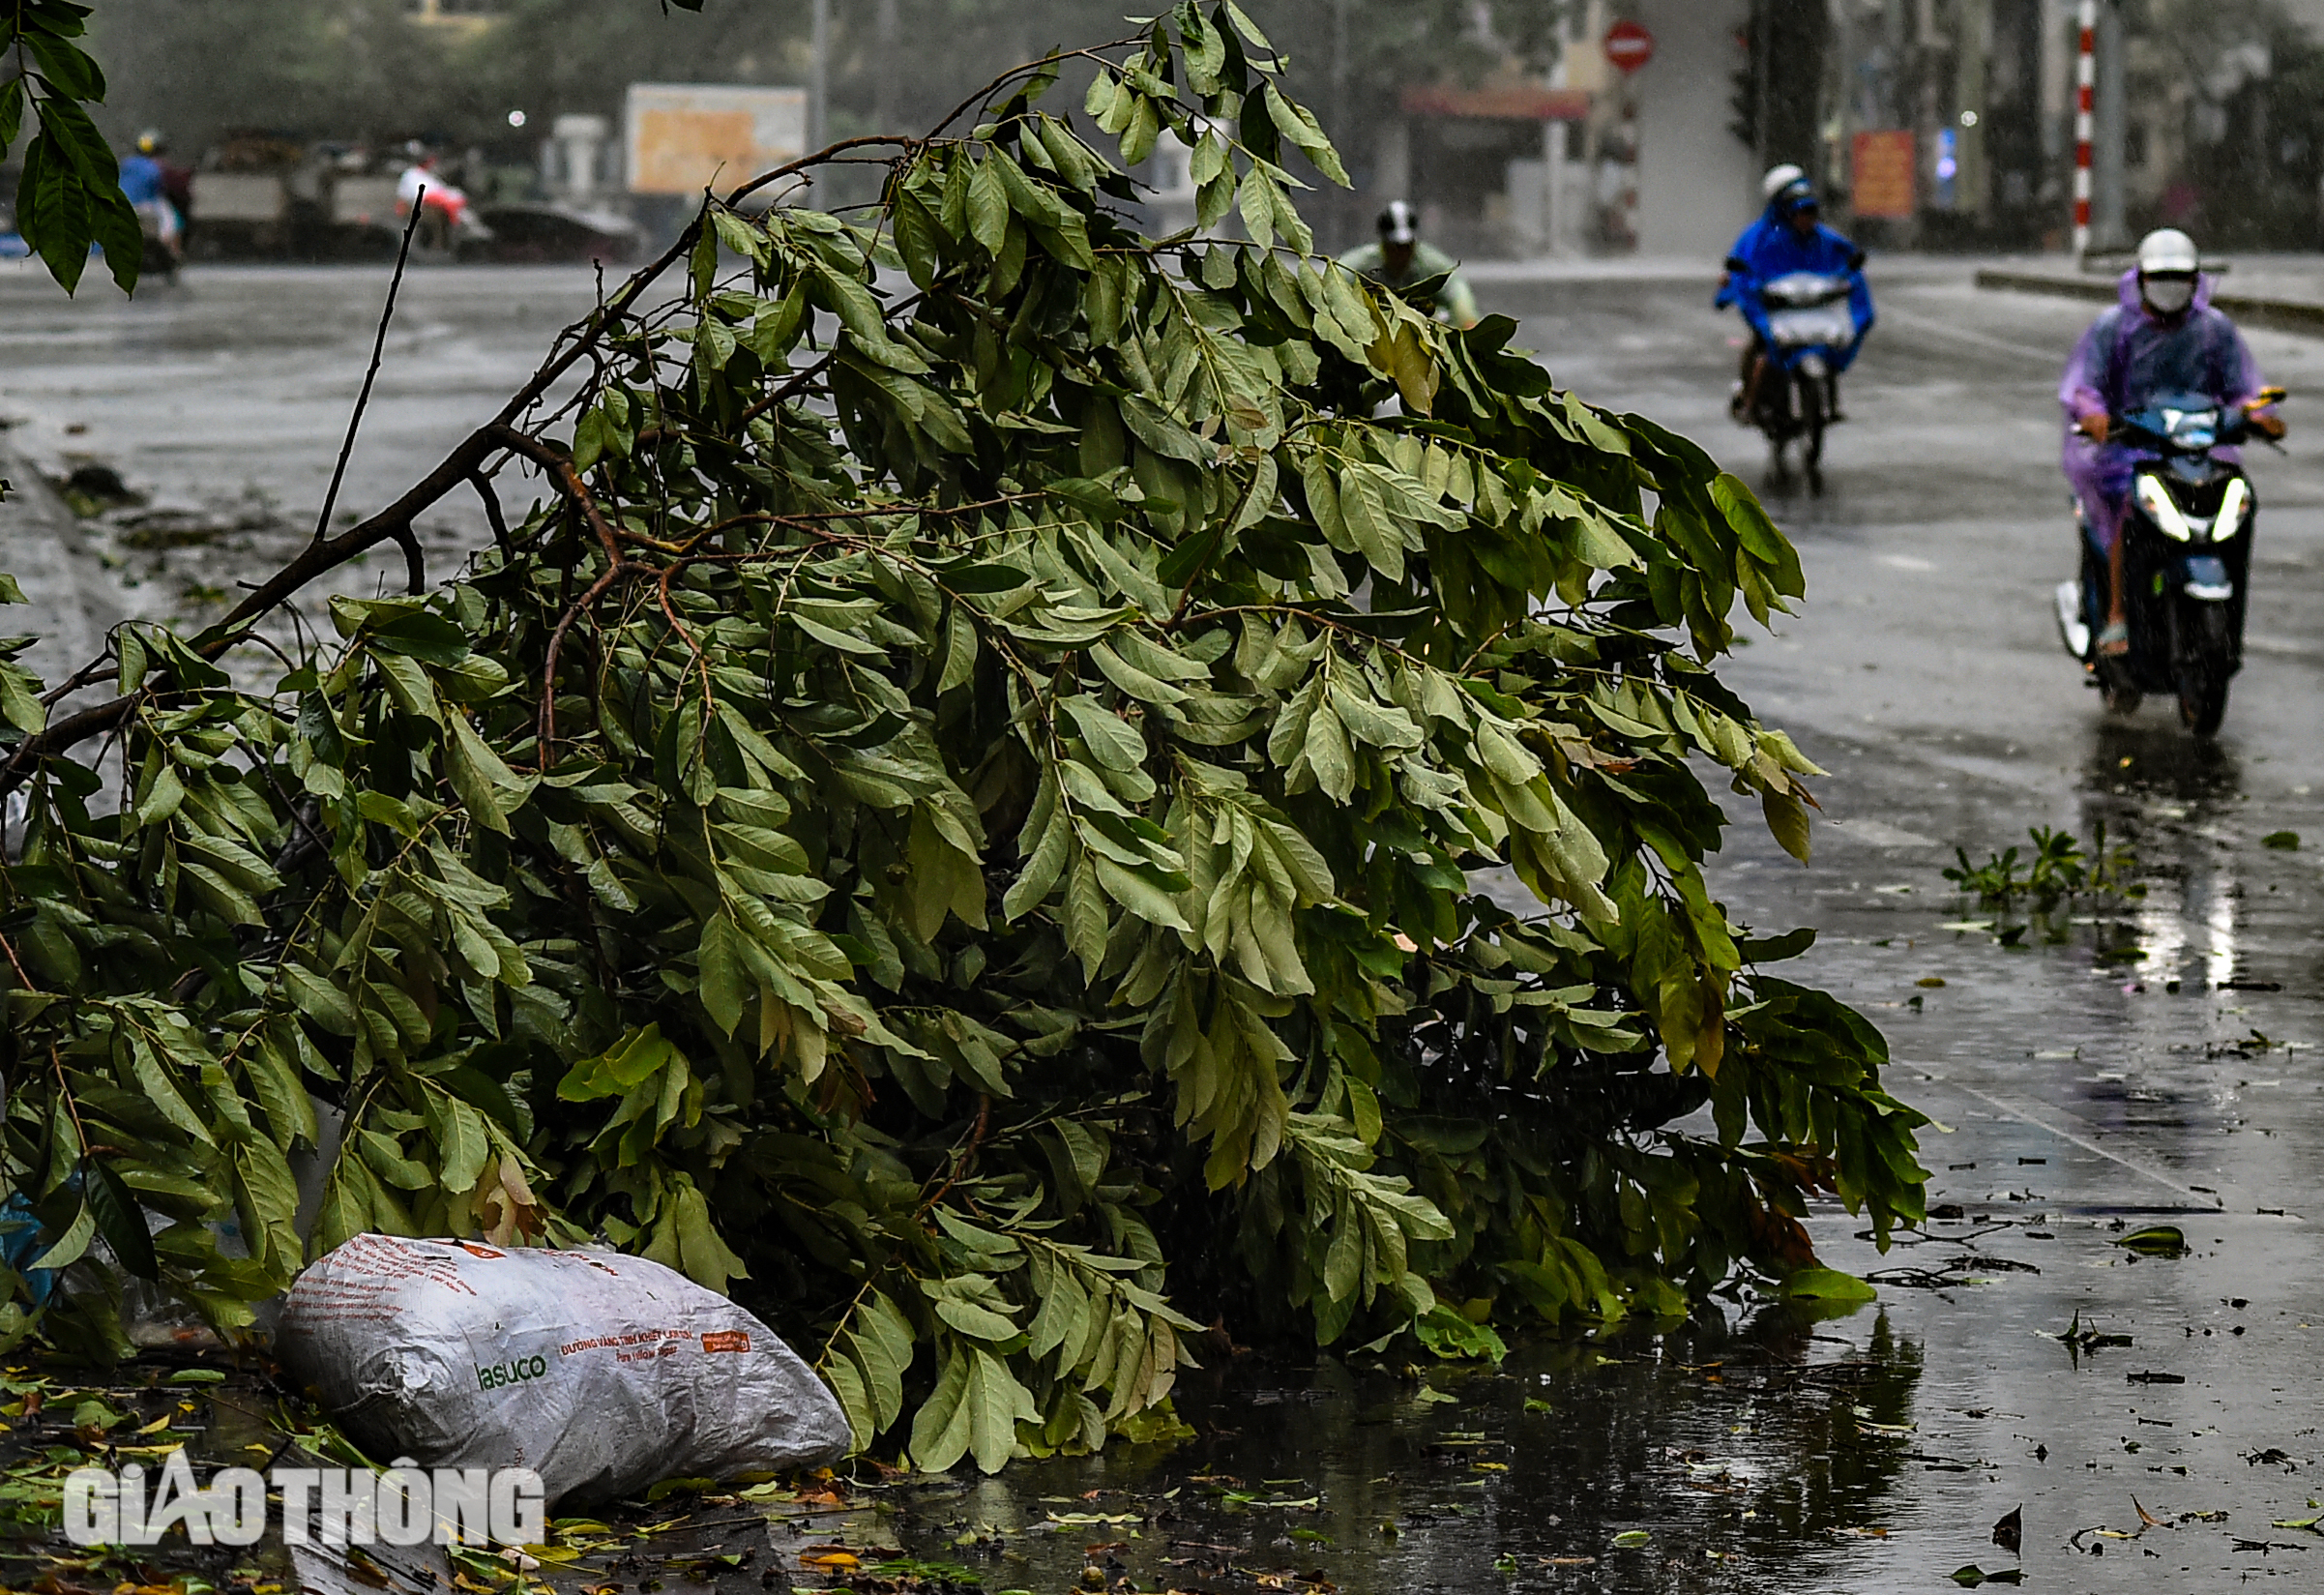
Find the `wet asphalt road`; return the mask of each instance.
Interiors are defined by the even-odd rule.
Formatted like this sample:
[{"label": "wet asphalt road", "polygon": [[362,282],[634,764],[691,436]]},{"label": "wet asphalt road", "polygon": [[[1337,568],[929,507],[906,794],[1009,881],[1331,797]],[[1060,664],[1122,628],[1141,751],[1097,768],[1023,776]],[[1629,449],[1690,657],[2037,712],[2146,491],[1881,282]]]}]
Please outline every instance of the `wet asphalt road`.
[{"label": "wet asphalt road", "polygon": [[[2052,390],[2088,306],[1972,290],[1966,265],[1909,263],[1878,282],[1883,321],[1851,383],[1821,498],[1766,490],[1809,572],[1809,604],[1738,655],[1728,679],[1829,770],[1810,869],[1740,823],[1713,875],[1723,896],[1762,929],[1823,928],[1800,971],[1866,1009],[1891,1038],[1895,1089],[1952,1128],[1924,1141],[1939,1220],[1922,1240],[1877,1256],[1837,1210],[1811,1226],[1830,1261],[1884,1280],[1878,1305],[1823,1322],[1737,1310],[1731,1327],[1524,1349],[1498,1373],[1437,1371],[1434,1403],[1394,1373],[1342,1367],[1185,1387],[1201,1439],[1168,1456],[1134,1449],[895,1496],[859,1519],[821,1519],[817,1535],[967,1560],[990,1588],[1062,1589],[1086,1562],[1148,1587],[1251,1588],[1249,1576],[1325,1576],[1345,1589],[1929,1589],[1969,1562],[2057,1591],[2217,1589],[2231,1581],[2324,1582],[2324,1536],[2270,1523],[2314,1517],[2324,1412],[2311,1373],[2324,1350],[2324,1075],[2318,1071],[2324,877],[2324,341],[2253,333],[2263,367],[2294,391],[2290,450],[2254,461],[2260,503],[2247,662],[2219,740],[2193,743],[2165,703],[2110,721],[2053,639],[2048,589],[2072,569]],[[142,609],[187,605],[309,528],[368,349],[383,272],[217,271],[128,307],[93,288],[73,308],[23,277],[0,277],[0,409],[23,420],[8,439],[42,462],[102,458],[158,502],[214,515],[262,505],[217,544],[145,549],[88,522],[59,534]],[[342,504],[360,514],[406,484],[530,371],[548,334],[593,296],[581,272],[415,273]],[[1641,280],[1486,284],[1567,384],[1691,433],[1754,483],[1764,455],[1723,413],[1734,326],[1707,310],[1708,284]],[[2137,853],[2145,898],[2072,903],[2030,925],[1955,898],[1938,873],[1959,844],[1979,857],[2046,824],[2089,834],[2100,820]],[[2190,1256],[2143,1258],[2111,1243],[2156,1222],[2183,1227]],[[2076,1317],[2131,1344],[2075,1353],[2054,1337]],[[470,505],[449,500],[438,524],[446,551],[479,532]],[[1989,1542],[1995,1520],[2023,1505],[2023,1561]],[[2296,851],[2259,845],[2279,830],[2302,834]]]},{"label": "wet asphalt road", "polygon": [[[1921,269],[1879,284],[1883,318],[1850,385],[1820,499],[1763,486],[1770,507],[1800,546],[1810,589],[1803,612],[1744,651],[1726,677],[1828,769],[1813,867],[1792,865],[1753,827],[1739,827],[1713,878],[1727,901],[1762,927],[1820,926],[1819,946],[1798,966],[1871,1015],[1891,1040],[1895,1089],[1953,1129],[1924,1137],[1933,1207],[1961,1210],[1926,1242],[1878,1257],[1838,1214],[1813,1226],[1830,1261],[1861,1271],[1989,1254],[2043,1272],[1955,1267],[1953,1289],[1884,1287],[1878,1316],[1921,1356],[1914,1450],[1877,1516],[1891,1533],[1845,1557],[1841,1587],[1906,1586],[1968,1563],[2010,1568],[1987,1530],[2022,1501],[2027,1579],[2051,1588],[2217,1588],[2232,1577],[2324,1581],[2324,1541],[2270,1521],[2307,1518],[2324,1408],[2311,1374],[2324,1334],[2316,1183],[2324,1162],[2324,1075],[2318,1068],[2324,845],[2324,428],[2296,429],[2284,456],[2259,451],[2251,467],[2261,501],[2246,664],[2218,741],[2194,742],[2165,702],[2126,721],[2107,716],[2056,642],[2047,595],[2074,560],[2057,456],[2056,374],[2089,307],[1967,287],[1966,273]],[[1621,284],[1502,296],[1563,379],[1594,399],[1644,410],[1700,439],[1748,480],[1763,482],[1765,449],[1722,415],[1729,331],[1690,288]],[[2068,904],[2008,947],[1994,934],[2021,922],[1951,896],[1939,872],[1957,844],[1979,859],[2045,824],[2090,836],[2099,822],[2134,848],[2149,888],[2143,901]],[[2324,341],[2254,332],[2263,368],[2299,396],[2324,384]],[[2141,1260],[2109,1241],[2153,1222],[2183,1226],[2193,1256]],[[2133,1341],[2074,1361],[2055,1340],[2076,1314]],[[2133,1497],[2170,1526],[2133,1542],[2072,1536],[2088,1527],[2140,1528]],[[2299,850],[2262,848],[2261,836],[2300,832]],[[1861,1337],[1869,1312],[1824,1332]],[[1969,1248],[1949,1239],[2007,1223]]]}]

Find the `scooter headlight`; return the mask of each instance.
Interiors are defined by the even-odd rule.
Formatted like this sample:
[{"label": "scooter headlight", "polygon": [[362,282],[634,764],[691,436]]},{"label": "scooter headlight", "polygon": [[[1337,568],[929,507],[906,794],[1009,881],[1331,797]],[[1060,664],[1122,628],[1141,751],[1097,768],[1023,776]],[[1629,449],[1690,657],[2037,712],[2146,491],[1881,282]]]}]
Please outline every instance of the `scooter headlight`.
[{"label": "scooter headlight", "polygon": [[2211,537],[2214,542],[2226,541],[2237,534],[2250,515],[2251,504],[2247,481],[2239,477],[2230,482],[2223,493],[2220,507],[2211,528]]},{"label": "scooter headlight", "polygon": [[2192,539],[2192,529],[2186,516],[2158,478],[2151,474],[2141,474],[2136,480],[2136,493],[2142,507],[2167,538],[2186,543]]}]

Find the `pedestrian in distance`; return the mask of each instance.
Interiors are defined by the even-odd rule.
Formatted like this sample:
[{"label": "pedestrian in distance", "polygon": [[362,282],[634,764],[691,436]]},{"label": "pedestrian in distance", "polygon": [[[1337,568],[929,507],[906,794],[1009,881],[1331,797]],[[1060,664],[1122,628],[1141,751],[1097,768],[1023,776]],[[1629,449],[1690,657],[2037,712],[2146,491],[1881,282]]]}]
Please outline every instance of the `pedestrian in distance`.
[{"label": "pedestrian in distance", "polygon": [[397,219],[408,219],[416,205],[422,212],[418,237],[424,246],[449,251],[454,250],[460,236],[473,226],[467,195],[439,173],[436,154],[415,139],[405,147],[409,162],[399,175],[397,193]]},{"label": "pedestrian in distance", "polygon": [[143,241],[143,267],[174,281],[181,257],[182,215],[169,194],[171,174],[162,160],[167,146],[161,133],[150,130],[140,135],[132,152],[119,161],[117,180],[122,192],[138,218]]}]

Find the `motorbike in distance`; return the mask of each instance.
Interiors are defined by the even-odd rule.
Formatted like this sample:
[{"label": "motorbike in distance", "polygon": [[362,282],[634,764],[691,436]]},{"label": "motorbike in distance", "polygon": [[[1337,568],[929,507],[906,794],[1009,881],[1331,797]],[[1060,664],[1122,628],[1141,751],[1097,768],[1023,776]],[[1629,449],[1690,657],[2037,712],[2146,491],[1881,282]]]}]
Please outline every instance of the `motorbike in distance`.
[{"label": "motorbike in distance", "polygon": [[1739,419],[1757,427],[1770,442],[1772,473],[1779,482],[1789,478],[1786,451],[1795,441],[1801,444],[1801,461],[1810,489],[1821,490],[1820,465],[1826,428],[1837,417],[1837,372],[1859,332],[1850,304],[1852,284],[1848,276],[1802,271],[1773,278],[1758,290],[1767,312],[1768,334],[1738,405]]},{"label": "motorbike in distance", "polygon": [[2284,390],[2271,387],[2238,407],[2225,407],[2203,396],[2162,396],[2138,410],[2110,419],[2107,436],[2143,450],[2122,516],[2124,607],[2131,646],[2119,656],[2097,653],[2095,641],[2106,623],[2110,579],[2107,557],[2088,535],[2084,507],[2074,504],[2081,575],[2055,589],[2056,614],[2061,641],[2116,714],[2134,713],[2146,693],[2174,694],[2184,725],[2197,736],[2211,737],[2222,723],[2231,679],[2241,667],[2248,579],[2257,503],[2247,473],[2214,452],[2264,434],[2251,424],[2252,411],[2283,400]]}]

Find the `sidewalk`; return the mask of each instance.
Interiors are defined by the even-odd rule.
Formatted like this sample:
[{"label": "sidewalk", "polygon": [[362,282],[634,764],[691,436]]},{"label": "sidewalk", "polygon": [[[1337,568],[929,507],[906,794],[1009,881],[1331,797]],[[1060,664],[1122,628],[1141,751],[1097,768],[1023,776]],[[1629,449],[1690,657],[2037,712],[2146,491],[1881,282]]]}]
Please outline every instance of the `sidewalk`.
[{"label": "sidewalk", "polygon": [[[2251,254],[2206,260],[2207,267],[2221,273],[2211,303],[2240,320],[2290,332],[2324,336],[2324,254]],[[2118,273],[2129,266],[2129,257],[2109,257],[2102,269],[2078,269],[2067,256],[2023,256],[1976,269],[1975,281],[1979,288],[2038,293],[2111,304],[2118,296]]]}]

